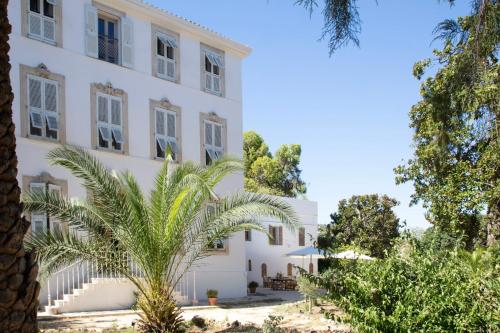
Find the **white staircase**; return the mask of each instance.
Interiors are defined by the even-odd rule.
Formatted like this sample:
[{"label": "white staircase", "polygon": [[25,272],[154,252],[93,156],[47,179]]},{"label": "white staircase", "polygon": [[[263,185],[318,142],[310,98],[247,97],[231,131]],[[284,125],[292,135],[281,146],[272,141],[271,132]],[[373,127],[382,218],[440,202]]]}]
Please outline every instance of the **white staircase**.
[{"label": "white staircase", "polygon": [[[47,298],[45,309],[46,313],[55,314],[73,312],[100,311],[130,309],[136,301],[136,289],[135,285],[122,275],[116,272],[110,271],[103,273],[103,270],[87,262],[77,262],[51,275],[46,284],[44,293]],[[179,305],[184,305],[189,303],[188,294],[188,279],[182,277],[174,292],[174,298]],[[129,272],[135,277],[141,279],[141,274],[133,264],[130,264]]]}]

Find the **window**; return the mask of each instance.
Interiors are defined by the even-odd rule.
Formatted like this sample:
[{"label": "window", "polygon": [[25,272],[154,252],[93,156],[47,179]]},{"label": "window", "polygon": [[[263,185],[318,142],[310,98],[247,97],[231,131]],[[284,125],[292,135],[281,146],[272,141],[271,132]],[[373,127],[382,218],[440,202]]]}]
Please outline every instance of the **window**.
[{"label": "window", "polygon": [[[51,217],[45,212],[37,212],[31,214],[32,232],[44,232],[48,230],[56,230],[62,231],[62,227],[60,221],[53,217]],[[50,195],[61,195],[62,193],[61,186],[53,184],[48,183],[44,183],[32,182],[30,185],[30,191],[34,192],[36,191],[40,191],[44,193],[50,193]]]},{"label": "window", "polygon": [[206,165],[210,165],[213,161],[219,159],[223,155],[222,138],[222,126],[223,125],[208,121],[205,121],[205,144],[206,158],[205,156]]},{"label": "window", "polygon": [[101,148],[111,149],[117,151],[122,151],[123,139],[122,116],[122,105],[121,98],[100,93],[97,94],[97,111],[98,147]]},{"label": "window", "polygon": [[309,274],[313,274],[314,272],[314,265],[311,261],[311,263],[309,263]]},{"label": "window", "polygon": [[204,91],[217,95],[222,96],[223,92],[224,82],[224,55],[222,51],[216,50],[207,46],[202,45],[201,50],[202,48],[202,86]]},{"label": "window", "polygon": [[176,80],[176,61],[178,56],[176,50],[178,47],[176,38],[165,33],[157,31],[155,33],[156,51],[155,49],[156,59],[156,70],[154,73],[157,77],[174,81]]},{"label": "window", "polygon": [[225,119],[218,117],[216,113],[212,112],[208,114],[202,113],[200,114],[201,136],[202,140],[201,151],[201,162],[205,165],[210,165],[213,161],[218,159],[225,153],[226,149],[227,128]]},{"label": "window", "polygon": [[305,229],[304,227],[300,227],[298,230],[298,235],[299,241],[298,239],[299,245],[300,246],[305,246]]},{"label": "window", "polygon": [[107,16],[99,15],[98,18],[98,58],[105,61],[112,63],[119,64],[119,50],[118,27],[118,20]]},{"label": "window", "polygon": [[247,269],[248,271],[252,271],[252,262],[249,258],[248,263],[248,265]]},{"label": "window", "polygon": [[155,134],[156,156],[158,158],[165,158],[167,149],[169,147],[173,161],[174,159],[175,161],[179,150],[176,137],[176,125],[177,121],[175,112],[167,110],[160,108],[155,108]]},{"label": "window", "polygon": [[172,160],[176,162],[180,162],[182,158],[181,143],[181,111],[180,107],[171,104],[167,98],[163,98],[162,100],[158,101],[150,99],[150,131],[151,135],[150,140],[150,155],[152,159],[165,159],[167,150],[170,149]]},{"label": "window", "polygon": [[261,276],[263,277],[267,277],[267,265],[264,263],[262,263],[261,266]]},{"label": "window", "polygon": [[39,77],[28,75],[28,92],[29,132],[29,136],[42,137],[55,140],[58,140],[59,124],[58,101],[58,85],[57,81],[50,80]]},{"label": "window", "polygon": [[269,229],[269,233],[271,237],[269,237],[269,244],[272,245],[283,245],[283,227],[281,226],[271,226],[270,224]]},{"label": "window", "polygon": [[22,112],[21,113],[21,133],[23,137],[60,142],[64,144],[65,138],[64,113],[64,77],[50,72],[45,65],[41,64],[37,67],[31,67],[20,64],[20,91]]},{"label": "window", "polygon": [[251,229],[247,229],[246,231],[245,229],[245,241],[251,241],[252,239],[252,231]]},{"label": "window", "polygon": [[92,108],[91,112],[92,132],[92,146],[97,149],[108,150],[113,152],[128,153],[128,133],[127,126],[128,122],[127,113],[128,108],[127,95],[122,89],[114,89],[110,83],[106,85],[98,84],[91,84],[91,90]]},{"label": "window", "polygon": [[[64,180],[59,180],[52,177],[47,173],[45,172],[38,176],[23,176],[23,191],[37,192],[38,191],[45,194],[64,196],[67,192],[67,182]],[[44,211],[32,212],[30,217],[31,223],[31,232],[35,233],[38,232],[45,232],[48,230],[54,230],[65,231],[65,224],[54,217],[50,216]]]},{"label": "window", "polygon": [[87,55],[105,61],[116,64],[120,64],[126,67],[133,68],[134,62],[134,34],[133,23],[131,19],[122,13],[100,5],[96,4],[97,8],[87,3],[85,7],[85,49]]},{"label": "window", "polygon": [[[208,250],[211,251],[218,251],[225,252],[227,249],[227,239],[219,239],[212,242],[212,243],[208,245]],[[207,205],[207,211],[209,215],[211,215],[215,213],[216,205],[212,203]]]},{"label": "window", "polygon": [[293,265],[290,263],[288,263],[287,266],[287,276],[291,277],[292,275],[293,277]]},{"label": "window", "polygon": [[27,24],[26,35],[31,38],[39,40],[43,42],[55,45],[60,44],[60,37],[59,39],[60,32],[58,31],[60,24],[60,16],[61,10],[60,5],[57,4],[57,0],[23,0],[23,7],[27,5],[27,10],[22,12],[27,12]]}]

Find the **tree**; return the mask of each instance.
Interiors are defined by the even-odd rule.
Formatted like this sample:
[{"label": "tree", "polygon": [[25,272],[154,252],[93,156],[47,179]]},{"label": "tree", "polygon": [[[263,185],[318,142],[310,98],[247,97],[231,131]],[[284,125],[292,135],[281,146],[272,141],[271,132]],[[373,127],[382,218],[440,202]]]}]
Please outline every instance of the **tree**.
[{"label": "tree", "polygon": [[[209,255],[208,246],[229,237],[235,232],[247,229],[266,230],[256,220],[263,216],[276,218],[292,229],[298,223],[292,208],[280,200],[261,194],[240,193],[225,197],[216,196],[214,189],[227,175],[243,169],[241,162],[228,158],[220,159],[207,168],[188,162],[178,165],[172,171],[167,160],[156,177],[153,189],[149,195],[145,195],[134,177],[128,172],[117,173],[107,169],[94,157],[79,147],[64,146],[49,152],[49,159],[52,164],[64,167],[80,180],[89,195],[86,201],[76,202],[53,193],[35,192],[28,193],[25,198],[26,212],[45,211],[50,215],[68,223],[69,231],[54,230],[35,234],[27,242],[30,248],[36,250],[37,259],[47,274],[79,260],[89,261],[105,270],[116,271],[127,277],[137,288],[139,295],[137,305],[142,312],[139,328],[144,332],[178,332],[183,321],[172,297],[176,285],[193,264]],[[143,277],[139,278],[132,274],[130,262],[122,260],[125,254],[139,267]],[[76,231],[86,231],[86,237],[81,237]]]},{"label": "tree", "polygon": [[492,245],[500,236],[500,166],[499,81],[498,47],[500,40],[500,4],[496,1],[482,1],[483,10],[474,15],[444,22],[436,30],[444,41],[444,49],[435,51],[436,59],[427,59],[416,64],[414,68],[414,75],[420,80],[429,64],[437,63],[441,66],[434,76],[426,79],[421,86],[422,100],[411,108],[410,115],[410,127],[414,129],[413,145],[415,149],[414,156],[404,165],[396,168],[397,183],[412,182],[415,189],[411,203],[421,202],[428,210],[428,219],[431,223],[464,240],[467,247],[472,248],[481,226],[481,213],[486,212],[488,243]]},{"label": "tree", "polygon": [[[321,39],[328,39],[328,44],[330,56],[337,50],[351,43],[360,46],[359,37],[361,30],[361,21],[357,3],[357,0],[324,0],[324,4],[322,12],[324,21],[323,29]],[[481,30],[483,26],[482,19],[486,14],[488,10],[492,9],[488,4],[496,4],[498,0],[471,0],[472,15],[478,15],[480,22],[478,26]],[[311,15],[315,8],[319,7],[318,0],[295,0],[295,4],[301,6],[307,9]],[[456,0],[437,0],[440,2],[446,2],[453,6]]]},{"label": "tree", "polygon": [[15,126],[12,119],[12,105],[13,95],[10,80],[9,46],[8,42],[11,29],[7,13],[8,0],[0,0],[0,332],[37,332],[36,319],[38,304],[39,285],[36,280],[38,268],[30,253],[26,253],[23,244],[23,239],[30,223],[21,217],[22,207],[20,203],[20,191],[17,180],[17,158],[16,151]]},{"label": "tree", "polygon": [[338,205],[338,209],[336,213],[331,214],[332,221],[325,227],[320,230],[320,234],[318,238],[318,247],[329,250],[335,250],[343,246],[351,246],[358,247],[369,252],[371,256],[382,258],[385,256],[385,252],[391,249],[395,241],[399,236],[400,219],[396,215],[392,209],[399,203],[395,200],[385,195],[372,194],[368,195],[353,196],[347,200],[345,199],[341,200]]},{"label": "tree", "polygon": [[245,170],[245,189],[250,192],[271,194],[280,196],[295,197],[306,193],[306,185],[300,177],[302,171],[299,169],[301,150],[301,146],[297,144],[281,145],[273,157],[267,145],[261,136],[253,131],[244,132],[244,142],[243,151]]}]

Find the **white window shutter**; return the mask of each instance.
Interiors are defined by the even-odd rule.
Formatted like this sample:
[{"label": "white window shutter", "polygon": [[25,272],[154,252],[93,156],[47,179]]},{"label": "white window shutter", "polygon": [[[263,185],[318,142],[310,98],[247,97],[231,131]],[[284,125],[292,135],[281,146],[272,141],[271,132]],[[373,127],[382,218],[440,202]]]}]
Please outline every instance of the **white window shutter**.
[{"label": "white window shutter", "polygon": [[98,58],[98,22],[97,9],[90,4],[86,4],[85,7],[85,50],[87,55],[91,57]]},{"label": "white window shutter", "polygon": [[44,183],[31,182],[29,187],[31,192],[40,191],[44,193],[46,188],[46,184]]},{"label": "white window shutter", "polygon": [[134,64],[134,36],[133,23],[131,19],[127,17],[121,18],[122,38],[122,65],[129,68],[133,68]]},{"label": "white window shutter", "polygon": [[28,16],[28,20],[29,34],[32,36],[40,38],[42,37],[42,19],[39,15],[30,12]]}]

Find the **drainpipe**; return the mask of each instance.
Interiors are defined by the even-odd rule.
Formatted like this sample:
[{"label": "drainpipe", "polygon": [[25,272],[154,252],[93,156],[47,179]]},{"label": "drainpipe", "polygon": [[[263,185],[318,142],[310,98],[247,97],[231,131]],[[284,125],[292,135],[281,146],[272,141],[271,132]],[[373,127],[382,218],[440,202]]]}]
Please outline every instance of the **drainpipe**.
[{"label": "drainpipe", "polygon": [[198,302],[196,294],[196,271],[193,271],[193,297],[192,304],[197,306]]}]

